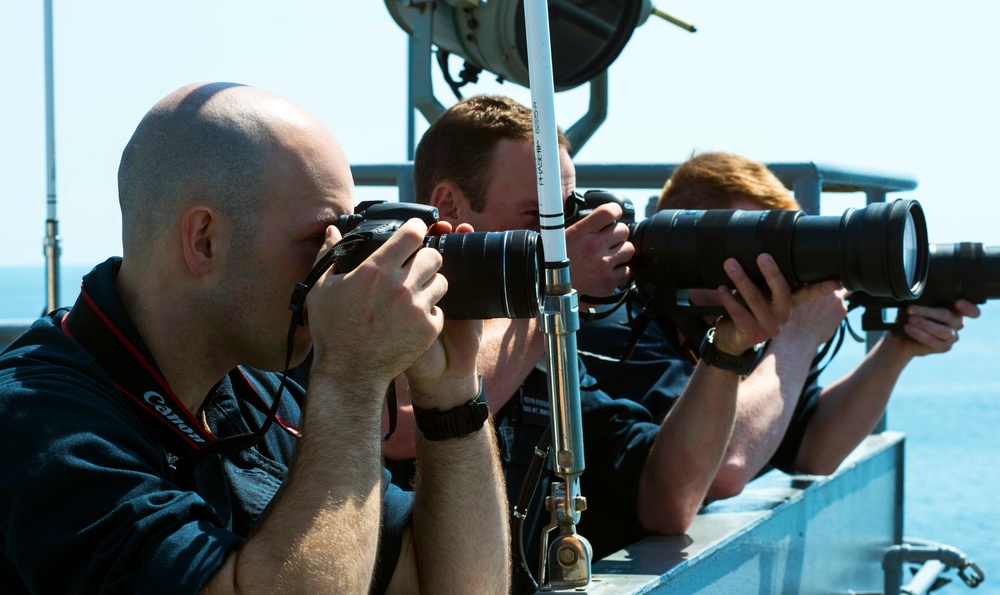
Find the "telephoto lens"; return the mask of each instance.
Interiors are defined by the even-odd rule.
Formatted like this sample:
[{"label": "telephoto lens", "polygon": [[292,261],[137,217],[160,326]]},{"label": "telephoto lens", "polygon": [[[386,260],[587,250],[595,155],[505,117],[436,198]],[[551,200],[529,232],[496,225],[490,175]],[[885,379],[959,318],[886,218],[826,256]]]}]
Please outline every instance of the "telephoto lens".
[{"label": "telephoto lens", "polygon": [[991,299],[1000,298],[1000,246],[986,247],[979,243],[964,242],[952,244],[934,244],[930,245],[929,270],[926,284],[923,294],[910,303],[939,307],[950,306],[958,299],[964,299],[977,304],[982,304]]},{"label": "telephoto lens", "polygon": [[637,251],[631,265],[636,272],[636,283],[677,289],[708,288],[734,285],[724,273],[723,262],[734,257],[758,286],[767,287],[756,261],[757,256],[765,252],[771,255],[793,290],[812,282],[837,279],[848,289],[896,299],[913,299],[922,293],[928,270],[928,248],[926,222],[922,208],[916,200],[897,200],[890,203],[875,203],[859,209],[850,209],[840,216],[809,216],[800,211],[684,210],[664,210],[634,225],[630,237]]},{"label": "telephoto lens", "polygon": [[[902,332],[908,317],[905,307],[913,304],[935,307],[951,307],[957,299],[964,299],[980,305],[991,299],[1000,298],[1000,247],[985,247],[981,244],[965,242],[952,244],[931,244],[929,248],[929,266],[925,286],[921,295],[914,299],[897,300],[890,297],[877,297],[864,292],[853,292],[848,299],[853,307],[863,307],[862,328],[867,331],[884,330]],[[895,317],[888,311],[891,319],[887,319],[887,309],[896,309]]]},{"label": "telephoto lens", "polygon": [[441,253],[443,262],[440,272],[448,281],[448,291],[438,304],[448,319],[533,318],[539,316],[543,280],[540,274],[542,258],[542,252],[539,233],[527,230],[457,233],[426,237],[424,245]]}]

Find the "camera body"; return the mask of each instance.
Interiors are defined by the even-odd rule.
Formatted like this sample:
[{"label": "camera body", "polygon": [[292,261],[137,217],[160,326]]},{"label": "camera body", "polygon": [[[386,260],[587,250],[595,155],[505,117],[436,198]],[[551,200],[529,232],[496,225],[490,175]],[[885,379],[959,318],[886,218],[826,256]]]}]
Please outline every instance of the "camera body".
[{"label": "camera body", "polygon": [[[441,274],[448,280],[449,292],[437,303],[447,319],[527,318],[538,317],[540,310],[540,296],[544,294],[543,280],[539,273],[542,267],[542,250],[538,232],[526,230],[456,233],[424,237],[423,247],[437,250],[442,256]],[[341,216],[336,225],[343,235],[342,243],[354,244],[336,261],[340,273],[350,272],[379,248],[409,219],[418,218],[429,226],[440,220],[436,207],[411,203],[391,203],[383,201],[364,201],[357,206],[355,214]]]},{"label": "camera body", "polygon": [[[384,201],[365,201],[356,206],[354,215],[340,215],[336,225],[341,232],[344,242],[354,238],[365,238],[358,248],[338,258],[337,263],[340,272],[350,272],[373,253],[382,245],[407,221],[414,218],[420,219],[429,227],[440,220],[438,210],[433,206],[411,203],[392,203]],[[424,243],[425,247],[432,236],[428,236]]]},{"label": "camera body", "polygon": [[590,214],[596,208],[607,203],[616,203],[622,208],[623,214],[618,221],[630,226],[635,223],[635,209],[631,200],[626,197],[602,189],[592,189],[582,194],[576,191],[567,199],[564,206],[566,227],[571,225]]}]

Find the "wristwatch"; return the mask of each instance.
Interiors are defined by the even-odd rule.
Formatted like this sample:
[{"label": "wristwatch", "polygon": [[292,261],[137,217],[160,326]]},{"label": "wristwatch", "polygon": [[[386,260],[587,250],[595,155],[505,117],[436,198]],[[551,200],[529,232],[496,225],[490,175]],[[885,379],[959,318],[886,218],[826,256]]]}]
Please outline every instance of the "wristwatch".
[{"label": "wristwatch", "polygon": [[740,355],[731,355],[716,348],[714,341],[715,328],[713,325],[706,333],[700,347],[700,360],[707,364],[724,370],[736,372],[743,376],[749,374],[753,367],[763,343],[758,344],[748,349]]},{"label": "wristwatch", "polygon": [[472,433],[480,429],[489,416],[489,410],[485,395],[482,377],[479,377],[479,392],[477,396],[464,404],[442,411],[436,408],[430,409],[421,409],[414,404],[413,408],[416,424],[426,439],[436,441],[462,437]]}]

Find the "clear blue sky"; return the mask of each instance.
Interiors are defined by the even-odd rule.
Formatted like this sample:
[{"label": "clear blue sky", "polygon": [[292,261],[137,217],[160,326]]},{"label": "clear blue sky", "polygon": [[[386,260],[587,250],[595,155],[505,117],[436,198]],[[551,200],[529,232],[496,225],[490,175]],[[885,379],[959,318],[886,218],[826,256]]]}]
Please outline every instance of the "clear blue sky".
[{"label": "clear blue sky", "polygon": [[[640,28],[611,71],[610,118],[577,157],[577,162],[678,162],[697,150],[729,150],[763,161],[824,161],[911,174],[921,186],[908,196],[921,200],[928,215],[931,242],[976,241],[1000,245],[994,173],[1000,127],[997,75],[999,3],[976,2],[881,1],[804,2],[791,0],[759,2],[679,0],[658,5],[695,23],[700,31],[692,35],[655,18]],[[120,152],[145,110],[170,91],[193,80],[230,80],[262,87],[300,103],[324,121],[341,139],[353,163],[398,162],[405,157],[406,39],[381,2],[312,1],[184,0],[169,3],[116,0],[88,3],[55,0],[56,119],[59,214],[65,264],[89,264],[121,251],[115,180]],[[42,2],[6,2],[0,32],[0,51],[5,83],[0,99],[3,121],[0,151],[0,265],[41,265],[45,213]],[[558,94],[556,112],[565,127],[585,110],[586,90]],[[487,82],[474,90],[506,93],[526,102],[526,89]],[[824,212],[863,204],[861,197],[829,202]],[[453,99],[442,83],[436,93],[447,106]]]}]

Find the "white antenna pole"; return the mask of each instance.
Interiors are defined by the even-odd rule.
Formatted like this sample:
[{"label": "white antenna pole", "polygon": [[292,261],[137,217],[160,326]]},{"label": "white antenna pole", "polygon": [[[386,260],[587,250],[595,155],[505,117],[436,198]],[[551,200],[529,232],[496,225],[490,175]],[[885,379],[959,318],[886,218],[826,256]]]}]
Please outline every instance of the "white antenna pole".
[{"label": "white antenna pole", "polygon": [[[544,248],[546,285],[542,321],[545,337],[555,472],[564,482],[554,482],[551,488],[551,523],[546,527],[542,542],[543,561],[540,580],[543,589],[564,589],[586,587],[591,579],[591,546],[575,529],[580,513],[587,505],[579,490],[579,479],[585,468],[581,415],[579,370],[575,332],[579,327],[577,294],[572,288],[565,238],[565,226],[556,119],[548,15],[546,0],[524,0],[534,138],[535,160],[541,235]],[[556,530],[558,534],[549,542],[549,533]]]},{"label": "white antenna pole", "polygon": [[527,36],[531,106],[533,116],[537,182],[541,222],[541,235],[545,250],[546,262],[557,263],[567,260],[564,230],[563,200],[559,162],[559,151],[555,110],[548,14],[544,1],[528,0],[524,2]]},{"label": "white antenna pole", "polygon": [[46,308],[44,314],[56,309],[60,306],[59,278],[59,261],[60,253],[57,218],[56,214],[55,149],[54,84],[53,51],[53,13],[52,0],[44,0],[44,44],[45,90],[46,144],[46,203],[47,207],[46,232],[44,243],[44,252],[46,263]]}]

